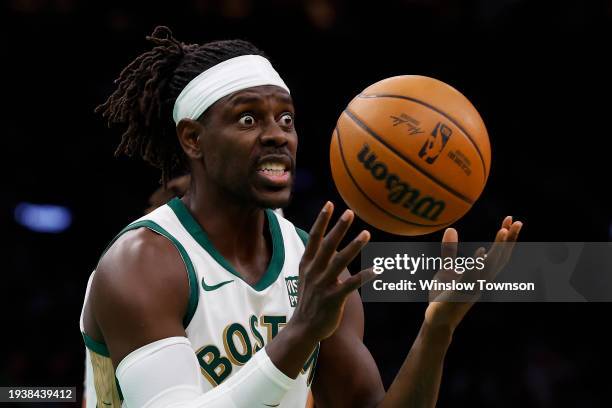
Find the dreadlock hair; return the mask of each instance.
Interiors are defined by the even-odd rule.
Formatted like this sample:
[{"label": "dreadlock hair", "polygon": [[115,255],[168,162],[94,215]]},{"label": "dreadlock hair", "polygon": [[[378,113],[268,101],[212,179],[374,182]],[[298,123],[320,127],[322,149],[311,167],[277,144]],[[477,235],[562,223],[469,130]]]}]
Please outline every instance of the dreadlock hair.
[{"label": "dreadlock hair", "polygon": [[151,35],[145,38],[155,44],[154,48],[141,54],[125,67],[115,81],[117,88],[104,103],[95,108],[95,112],[101,114],[106,120],[108,126],[118,125],[125,128],[120,143],[115,152],[116,156],[123,154],[130,156],[138,155],[147,162],[161,170],[161,180],[164,185],[172,178],[188,171],[187,159],[181,147],[176,134],[176,125],[173,120],[172,115],[175,100],[186,85],[199,74],[211,67],[228,59],[243,55],[266,55],[248,41],[238,40],[217,41],[204,44],[187,44],[177,41],[167,26],[157,26]]}]

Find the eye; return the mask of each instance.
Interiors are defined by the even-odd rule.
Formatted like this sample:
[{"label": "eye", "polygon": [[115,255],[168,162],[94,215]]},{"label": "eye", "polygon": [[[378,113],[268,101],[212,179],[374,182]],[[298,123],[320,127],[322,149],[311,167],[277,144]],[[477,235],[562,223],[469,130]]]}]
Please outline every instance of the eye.
[{"label": "eye", "polygon": [[246,115],[241,116],[239,120],[239,122],[242,126],[249,127],[253,126],[255,123],[255,119],[252,115],[248,114],[244,114]]},{"label": "eye", "polygon": [[280,119],[280,123],[284,126],[289,127],[293,125],[293,115],[289,113],[286,113],[282,115]]}]

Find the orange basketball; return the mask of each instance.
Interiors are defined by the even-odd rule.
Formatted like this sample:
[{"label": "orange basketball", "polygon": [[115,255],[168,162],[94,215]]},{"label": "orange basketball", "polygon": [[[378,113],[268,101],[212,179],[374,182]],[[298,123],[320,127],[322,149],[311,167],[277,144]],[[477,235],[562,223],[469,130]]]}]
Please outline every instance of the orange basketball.
[{"label": "orange basketball", "polygon": [[388,78],[371,85],[351,101],[339,118],[331,142],[330,159],[333,178],[342,197],[358,216],[373,226],[391,233],[403,235],[419,235],[433,232],[452,224],[467,212],[483,191],[489,172],[491,159],[490,144],[486,128],[478,112],[466,97],[449,85],[429,77],[409,75]]}]

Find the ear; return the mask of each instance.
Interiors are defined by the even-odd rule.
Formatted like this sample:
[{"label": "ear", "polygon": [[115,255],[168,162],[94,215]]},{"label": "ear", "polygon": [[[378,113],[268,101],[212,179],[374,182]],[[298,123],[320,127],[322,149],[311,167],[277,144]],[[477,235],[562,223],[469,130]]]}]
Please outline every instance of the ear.
[{"label": "ear", "polygon": [[183,119],[179,121],[176,129],[178,138],[182,148],[186,155],[191,159],[200,159],[202,156],[202,150],[199,142],[204,130],[203,125],[197,121],[190,119]]}]

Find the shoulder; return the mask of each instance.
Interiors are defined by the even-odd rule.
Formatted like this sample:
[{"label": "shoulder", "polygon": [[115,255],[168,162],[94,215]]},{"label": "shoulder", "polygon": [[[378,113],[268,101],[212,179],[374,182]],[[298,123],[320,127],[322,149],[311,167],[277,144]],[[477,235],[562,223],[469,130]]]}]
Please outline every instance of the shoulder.
[{"label": "shoulder", "polygon": [[162,273],[170,266],[176,265],[181,266],[181,256],[171,241],[166,237],[147,228],[138,228],[124,233],[113,242],[101,258],[96,269],[96,276],[119,275],[124,278],[141,273]]},{"label": "shoulder", "polygon": [[101,258],[96,269],[92,283],[92,293],[104,293],[103,298],[109,303],[119,306],[146,306],[150,303],[161,298],[170,300],[175,299],[188,299],[188,282],[185,272],[185,266],[178,250],[169,239],[147,228],[138,228],[124,233],[114,241]]},{"label": "shoulder", "polygon": [[138,228],[123,233],[112,243],[99,262],[92,280],[88,302],[96,326],[103,337],[102,341],[106,343],[115,366],[128,354],[134,350],[159,339],[175,336],[184,336],[183,319],[188,308],[189,292],[189,285],[185,271],[185,266],[177,249],[167,238],[146,228]]}]

